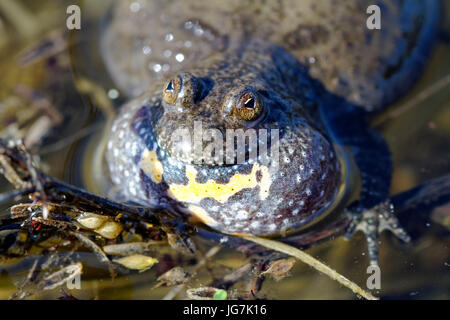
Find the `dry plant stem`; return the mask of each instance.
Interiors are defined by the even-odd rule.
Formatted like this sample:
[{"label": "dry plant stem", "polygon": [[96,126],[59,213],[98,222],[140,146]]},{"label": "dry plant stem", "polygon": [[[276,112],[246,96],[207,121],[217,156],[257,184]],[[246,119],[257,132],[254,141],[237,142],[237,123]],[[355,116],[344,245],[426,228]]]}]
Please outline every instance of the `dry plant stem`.
[{"label": "dry plant stem", "polygon": [[11,165],[8,157],[2,154],[0,154],[0,173],[2,173],[9,182],[17,189],[23,189],[27,188],[27,183],[22,180],[14,169]]},{"label": "dry plant stem", "polygon": [[[208,259],[209,259],[219,252],[222,247],[222,246],[218,245],[213,247],[204,255],[204,256],[194,267],[192,270],[191,274],[193,274],[199,270],[200,268],[204,266]],[[181,284],[173,288],[163,298],[162,300],[171,300],[175,298],[176,296],[181,290],[185,288],[185,284]]]},{"label": "dry plant stem", "polygon": [[[3,166],[2,172],[17,188],[38,191],[39,196],[49,196],[48,200],[58,201],[62,195],[77,199],[81,199],[84,204],[92,205],[102,211],[101,214],[117,217],[117,212],[127,216],[126,218],[138,221],[144,221],[149,218],[156,218],[156,223],[172,219],[172,215],[166,216],[162,210],[149,210],[145,208],[124,205],[98,196],[48,177],[33,166],[31,156],[24,150],[23,145],[19,145],[16,151],[0,140],[0,170]],[[223,243],[239,249],[241,245],[249,248],[248,241],[269,249],[293,256],[329,276],[358,294],[368,299],[377,299],[335,271],[303,252],[287,244],[275,241],[252,237],[239,238],[230,236],[230,240]],[[405,210],[413,209],[420,204],[425,204],[429,207],[435,203],[450,199],[450,174],[443,177],[429,181],[414,189],[396,196],[392,199],[399,217],[405,214]],[[300,244],[300,246],[312,245],[319,240],[328,239],[340,234],[347,224],[338,222],[333,228],[327,228],[326,232],[320,232],[316,234],[310,234],[290,239],[292,245]],[[221,246],[212,247],[193,269],[197,270],[205,264],[207,259],[215,254],[220,250]],[[181,285],[172,289],[164,299],[172,299],[185,287]],[[220,241],[224,236],[215,237],[200,230],[199,235],[211,240]],[[426,215],[430,214],[427,209]]]},{"label": "dry plant stem", "polygon": [[320,272],[321,272],[348,288],[352,290],[355,294],[359,295],[369,300],[379,300],[377,298],[340,274],[326,265],[314,258],[310,255],[298,249],[277,241],[270,240],[252,236],[242,236],[246,239],[273,250],[281,252],[288,255],[292,256],[305,263],[309,265]]},{"label": "dry plant stem", "polygon": [[373,123],[374,127],[382,124],[388,120],[399,117],[400,115],[413,108],[417,106],[424,101],[430,97],[434,95],[449,85],[450,85],[450,75],[448,75],[440,79],[422,91],[413,99],[409,101],[400,107],[389,112],[386,115],[376,119]]},{"label": "dry plant stem", "polygon": [[35,63],[51,57],[56,56],[61,53],[68,49],[67,32],[65,28],[61,27],[61,28],[51,31],[47,34],[41,37],[35,42],[25,49],[19,56],[17,60],[18,64],[23,67],[33,63]]},{"label": "dry plant stem", "polygon": [[19,34],[24,37],[30,37],[36,34],[40,31],[40,24],[35,18],[32,13],[27,10],[22,4],[21,2],[13,0],[0,0],[0,11],[9,21],[16,29]]},{"label": "dry plant stem", "polygon": [[27,168],[28,171],[31,176],[32,181],[33,185],[36,189],[38,191],[40,200],[44,200],[42,210],[42,214],[44,219],[47,219],[49,210],[46,201],[48,198],[44,190],[39,172],[33,164],[32,158],[22,143],[21,142],[18,146],[18,147],[22,152],[24,156]]},{"label": "dry plant stem", "polygon": [[[50,289],[42,285],[42,277],[39,277],[42,269],[48,269],[52,262],[52,256],[45,255],[49,252],[45,252],[44,254],[39,256],[35,259],[33,264],[26,278],[15,293],[9,297],[9,300],[13,300],[18,299],[22,300],[28,297],[33,295],[37,292]],[[66,257],[70,256],[78,247],[77,245],[73,250],[66,255]],[[39,286],[33,290],[32,285]],[[58,274],[58,271],[55,273]],[[62,268],[62,270],[66,268]]]},{"label": "dry plant stem", "polygon": [[263,265],[264,264],[260,263],[256,266],[256,274],[251,280],[248,284],[248,294],[247,299],[252,299],[253,301],[256,297],[256,295],[262,288],[263,283],[265,279],[265,276],[261,274],[263,266]]},{"label": "dry plant stem", "polygon": [[25,85],[18,85],[14,88],[14,92],[26,100],[42,114],[43,113],[49,117],[55,125],[61,124],[63,120],[63,116],[60,112],[57,107],[56,107],[44,96],[38,92],[29,87]]},{"label": "dry plant stem", "polygon": [[123,220],[131,219],[133,221],[150,221],[158,226],[165,222],[178,224],[180,217],[175,217],[169,214],[163,209],[157,209],[151,210],[147,208],[133,206],[122,204],[93,194],[70,185],[65,184],[44,174],[33,166],[31,157],[25,150],[22,144],[11,147],[4,141],[0,139],[0,172],[18,189],[28,189],[38,191],[32,195],[33,200],[44,200],[42,203],[43,217],[45,212],[47,215],[50,211],[46,203],[62,201],[66,205],[77,203],[73,209],[77,208],[84,212],[83,206],[87,206],[92,210],[102,215],[113,216],[115,219],[119,211]]},{"label": "dry plant stem", "polygon": [[42,141],[47,133],[52,129],[53,125],[49,117],[44,115],[38,118],[34,123],[30,125],[23,139],[24,141],[24,145],[28,148],[38,145],[40,141]]},{"label": "dry plant stem", "polygon": [[[44,185],[46,191],[50,194],[54,192],[59,195],[70,196],[96,206],[101,206],[98,211],[94,212],[103,215],[110,216],[115,218],[119,211],[125,219],[127,217],[135,221],[145,221],[149,218],[155,218],[159,219],[161,213],[156,210],[148,210],[147,208],[125,205],[93,194],[83,190],[51,178],[45,175],[46,181]],[[84,210],[77,208],[80,211],[84,212]]]},{"label": "dry plant stem", "polygon": [[20,295],[22,299],[23,298],[26,297],[26,293],[24,291],[25,287],[29,284],[36,278],[37,274],[40,270],[40,266],[42,262],[40,258],[36,258],[38,259],[35,259],[33,264],[25,280],[14,294],[10,296],[8,300],[13,300],[19,297]]},{"label": "dry plant stem", "polygon": [[46,277],[40,282],[38,284],[39,291],[52,290],[65,284],[72,279],[78,275],[81,275],[82,271],[82,264],[79,262],[67,266],[51,274]]},{"label": "dry plant stem", "polygon": [[211,287],[228,289],[229,288],[233,285],[249,275],[253,268],[253,263],[247,263],[234,270],[233,271],[222,278],[215,281],[210,285]]},{"label": "dry plant stem", "polygon": [[116,115],[116,111],[113,106],[111,101],[102,87],[90,80],[85,78],[80,77],[80,78],[75,79],[75,84],[78,90],[82,93],[91,97],[95,103],[96,107],[97,105],[105,115],[107,119],[114,119]]},{"label": "dry plant stem", "polygon": [[0,194],[0,204],[4,202],[18,198],[32,193],[35,192],[35,188],[28,188],[30,189],[26,189],[22,190],[21,189],[17,190],[14,190],[9,192],[3,193]]},{"label": "dry plant stem", "polygon": [[101,248],[88,238],[80,233],[76,232],[71,232],[70,234],[75,237],[92,250],[96,255],[99,259],[101,261],[107,264],[110,273],[113,280],[116,276],[113,265]]}]

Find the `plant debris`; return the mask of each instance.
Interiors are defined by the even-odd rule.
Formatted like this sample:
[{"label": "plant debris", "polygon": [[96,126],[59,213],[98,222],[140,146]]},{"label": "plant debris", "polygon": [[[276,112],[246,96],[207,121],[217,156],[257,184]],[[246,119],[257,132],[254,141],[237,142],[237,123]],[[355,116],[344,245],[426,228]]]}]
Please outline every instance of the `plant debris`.
[{"label": "plant debris", "polygon": [[161,286],[166,286],[170,287],[172,286],[184,284],[191,280],[192,276],[181,267],[174,267],[159,277],[157,279],[158,283],[154,288]]},{"label": "plant debris", "polygon": [[202,287],[198,288],[188,289],[186,293],[187,293],[188,298],[194,300],[225,300],[223,299],[218,299],[221,298],[226,297],[226,291],[219,289],[211,287]]},{"label": "plant debris", "polygon": [[264,276],[268,275],[271,276],[274,280],[279,281],[283,280],[287,275],[288,277],[289,272],[295,264],[296,262],[297,261],[293,258],[286,258],[288,259],[283,259],[272,261],[267,269],[260,274]]},{"label": "plant debris", "polygon": [[[205,230],[198,229],[183,218],[165,210],[155,210],[122,204],[97,196],[54,179],[43,173],[21,142],[7,142],[0,140],[0,171],[17,190],[3,195],[0,199],[17,201],[19,199],[31,201],[13,205],[9,214],[0,218],[0,258],[26,257],[29,253],[40,254],[27,276],[11,299],[22,299],[38,292],[56,289],[82,272],[82,264],[78,261],[77,252],[82,247],[94,253],[96,257],[108,267],[112,278],[124,271],[117,267],[144,272],[165,261],[168,249],[172,250],[169,256],[175,264],[157,278],[153,289],[163,286],[173,287],[163,299],[172,299],[183,292],[192,299],[216,299],[229,298],[227,291],[230,287],[240,282],[248,282],[248,291],[235,297],[255,300],[267,275],[279,282],[288,275],[296,261],[292,256],[306,263],[352,290],[358,295],[368,299],[376,299],[373,295],[296,247],[307,247],[342,234],[348,222],[344,218],[326,227],[277,241],[253,237],[224,236]],[[249,258],[249,262],[238,267],[222,277],[211,279],[209,286],[184,290],[186,286],[194,282],[196,274],[202,267],[212,271],[210,259],[218,253],[223,245],[239,250]],[[436,200],[449,197],[447,186],[449,179],[445,177],[393,198],[399,212],[405,214],[420,203],[420,199]],[[202,255],[192,238],[196,235],[218,244]],[[185,264],[190,259],[197,260],[192,268]],[[62,256],[56,254],[62,250],[67,253]],[[436,196],[436,189],[443,191]]]},{"label": "plant debris", "polygon": [[143,272],[150,269],[153,265],[159,262],[157,259],[143,255],[135,254],[136,255],[132,255],[120,258],[117,258],[113,260],[116,263],[120,264],[129,269],[138,270],[141,272]]}]

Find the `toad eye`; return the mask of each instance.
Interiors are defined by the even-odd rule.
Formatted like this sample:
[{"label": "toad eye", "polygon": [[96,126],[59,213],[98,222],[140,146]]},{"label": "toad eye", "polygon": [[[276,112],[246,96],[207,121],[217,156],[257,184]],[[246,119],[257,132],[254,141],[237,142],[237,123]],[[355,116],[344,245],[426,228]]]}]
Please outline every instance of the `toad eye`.
[{"label": "toad eye", "polygon": [[178,76],[173,78],[166,82],[164,86],[163,93],[163,99],[166,103],[171,104],[175,104],[181,91],[182,91],[183,84],[183,80],[181,76]]},{"label": "toad eye", "polygon": [[260,96],[256,93],[247,91],[241,94],[238,98],[235,105],[231,111],[231,115],[232,115],[242,120],[249,121],[253,121],[257,119],[261,114],[264,107],[263,102]]},{"label": "toad eye", "polygon": [[193,105],[203,98],[208,92],[211,86],[209,79],[203,78],[198,78],[188,73],[184,73],[171,79],[164,84],[163,91],[163,100],[168,104],[173,105],[177,105],[185,107],[189,107]]}]

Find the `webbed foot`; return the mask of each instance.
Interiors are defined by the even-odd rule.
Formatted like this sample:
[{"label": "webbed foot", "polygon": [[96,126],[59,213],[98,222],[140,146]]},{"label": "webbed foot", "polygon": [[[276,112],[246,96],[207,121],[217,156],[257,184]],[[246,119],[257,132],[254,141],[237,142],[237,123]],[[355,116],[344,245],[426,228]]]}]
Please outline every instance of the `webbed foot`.
[{"label": "webbed foot", "polygon": [[410,238],[406,231],[401,227],[397,218],[394,213],[393,206],[391,202],[388,200],[368,209],[359,208],[346,210],[346,213],[349,217],[351,221],[346,231],[345,236],[348,240],[356,231],[361,231],[365,234],[367,243],[370,262],[371,265],[378,265],[378,259],[379,235],[382,231],[387,230],[391,231],[394,235],[405,242],[409,242]]}]

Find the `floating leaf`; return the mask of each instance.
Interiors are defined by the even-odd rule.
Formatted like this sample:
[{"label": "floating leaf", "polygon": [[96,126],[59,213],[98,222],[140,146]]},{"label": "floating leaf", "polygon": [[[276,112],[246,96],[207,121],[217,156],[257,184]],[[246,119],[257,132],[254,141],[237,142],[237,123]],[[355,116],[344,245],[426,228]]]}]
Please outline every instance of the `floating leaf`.
[{"label": "floating leaf", "polygon": [[289,273],[289,272],[295,264],[297,259],[293,258],[288,258],[286,259],[280,259],[272,262],[267,270],[262,273],[262,275],[270,275],[274,280],[279,281],[286,277]]},{"label": "floating leaf", "polygon": [[216,300],[226,300],[227,298],[227,291],[226,291],[222,289],[217,291],[216,291],[214,295],[213,294],[213,299]]},{"label": "floating leaf", "polygon": [[186,292],[187,296],[191,299],[196,300],[213,300],[217,292],[221,291],[225,291],[223,290],[211,287],[202,287],[198,288],[188,289]]},{"label": "floating leaf", "polygon": [[101,227],[95,230],[94,231],[99,234],[105,238],[110,239],[115,239],[123,230],[123,226],[120,224],[116,222],[112,221],[107,221],[109,222],[104,223]]},{"label": "floating leaf", "polygon": [[115,259],[113,261],[129,269],[138,270],[141,272],[145,271],[149,269],[155,264],[159,262],[157,259],[150,257],[142,255],[132,255],[126,257]]},{"label": "floating leaf", "polygon": [[183,284],[190,280],[191,276],[191,275],[182,268],[180,267],[174,267],[160,276],[157,280],[159,282],[158,286],[164,285],[169,286],[171,286]]},{"label": "floating leaf", "polygon": [[155,246],[160,245],[167,244],[163,241],[154,241],[150,240],[145,242],[139,242],[123,243],[117,244],[107,245],[103,247],[104,252],[109,255],[124,255],[139,254],[148,253],[149,250]]}]

